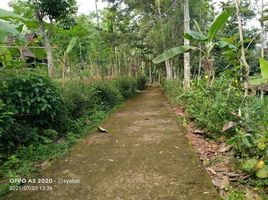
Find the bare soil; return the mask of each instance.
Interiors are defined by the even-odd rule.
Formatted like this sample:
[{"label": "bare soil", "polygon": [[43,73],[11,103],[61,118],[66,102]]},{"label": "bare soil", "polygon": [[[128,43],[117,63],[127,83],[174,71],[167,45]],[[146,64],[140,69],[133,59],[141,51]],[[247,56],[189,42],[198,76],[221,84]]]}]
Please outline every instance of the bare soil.
[{"label": "bare soil", "polygon": [[[186,130],[177,121],[167,100],[159,88],[149,88],[131,100],[127,102],[107,119],[101,126],[108,130],[110,133],[100,133],[96,130],[88,136],[75,145],[71,152],[63,158],[53,163],[52,167],[44,171],[38,178],[48,178],[53,179],[53,184],[38,184],[42,186],[51,186],[53,191],[17,191],[13,192],[4,199],[30,200],[127,200],[215,200],[220,198],[209,177],[202,163],[193,150],[186,137]],[[76,179],[81,181],[77,184],[58,184],[58,178],[67,179]]]}]

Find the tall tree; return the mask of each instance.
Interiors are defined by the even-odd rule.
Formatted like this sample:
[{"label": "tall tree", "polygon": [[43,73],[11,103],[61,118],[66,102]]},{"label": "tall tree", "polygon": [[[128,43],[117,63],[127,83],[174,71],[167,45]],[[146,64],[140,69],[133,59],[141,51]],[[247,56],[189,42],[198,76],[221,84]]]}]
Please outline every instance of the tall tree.
[{"label": "tall tree", "polygon": [[[189,89],[190,87],[191,68],[190,65],[190,52],[186,52],[185,54],[184,52],[184,87],[185,89]],[[185,34],[189,32],[190,32],[190,22],[189,5],[189,0],[184,0],[184,32]],[[188,46],[190,45],[190,41],[188,39],[184,38],[184,46]]]},{"label": "tall tree", "polygon": [[246,91],[245,89],[245,96],[248,96],[248,90],[249,72],[250,68],[248,63],[246,59],[244,43],[243,30],[242,24],[242,20],[240,12],[240,7],[239,9],[240,4],[240,0],[236,0],[235,3],[236,8],[236,12],[238,24],[239,33],[241,48],[241,63],[244,67],[244,71],[245,71],[244,75]]},{"label": "tall tree", "polygon": [[261,17],[259,21],[260,21],[261,25],[261,57],[264,57],[265,55],[265,48],[266,44],[264,44],[268,41],[266,41],[267,33],[267,29],[268,13],[267,15],[268,11],[267,7],[268,3],[267,5],[268,2],[265,2],[264,4],[264,0],[261,0]]},{"label": "tall tree", "polygon": [[[166,79],[169,80],[173,79],[173,75],[172,62],[171,60],[167,60],[165,61],[166,73]],[[163,22],[161,10],[161,2],[160,0],[156,0],[155,2],[157,9],[158,15],[159,15],[161,31],[162,33],[164,32],[164,28],[163,24],[164,24]],[[165,40],[166,35],[164,34],[162,34],[163,48],[166,49],[166,38]]]},{"label": "tall tree", "polygon": [[59,1],[57,0],[31,0],[31,2],[35,10],[35,14],[40,27],[40,31],[44,39],[46,51],[47,51],[48,69],[48,75],[52,78],[54,75],[54,67],[52,50],[51,45],[48,34],[46,33],[44,24],[44,20],[46,16],[48,17],[51,23],[55,20],[59,20],[63,19],[69,15],[73,14],[77,10],[76,5],[76,1],[74,0]]},{"label": "tall tree", "polygon": [[264,17],[264,0],[261,0],[261,56],[263,59],[264,55],[264,22],[262,21]]}]

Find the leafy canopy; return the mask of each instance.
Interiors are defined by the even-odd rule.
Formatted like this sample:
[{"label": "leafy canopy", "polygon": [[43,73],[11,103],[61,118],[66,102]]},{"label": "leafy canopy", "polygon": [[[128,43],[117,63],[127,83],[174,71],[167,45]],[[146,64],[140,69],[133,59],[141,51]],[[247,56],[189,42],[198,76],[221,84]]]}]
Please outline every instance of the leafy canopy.
[{"label": "leafy canopy", "polygon": [[37,16],[41,21],[46,16],[48,16],[50,20],[61,20],[65,18],[75,14],[77,11],[77,9],[76,0],[34,0],[30,0],[31,3],[34,7],[36,11]]}]

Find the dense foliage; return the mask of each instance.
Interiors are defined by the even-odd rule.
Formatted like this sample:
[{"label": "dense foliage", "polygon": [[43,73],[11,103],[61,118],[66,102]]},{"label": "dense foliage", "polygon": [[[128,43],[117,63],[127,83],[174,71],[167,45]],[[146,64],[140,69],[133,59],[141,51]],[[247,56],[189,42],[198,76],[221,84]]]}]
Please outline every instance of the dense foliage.
[{"label": "dense foliage", "polygon": [[[268,123],[267,112],[268,114],[267,98],[261,99],[256,96],[252,96],[245,98],[240,88],[238,87],[236,82],[230,82],[231,79],[223,76],[217,80],[213,86],[209,85],[206,81],[194,81],[193,85],[190,91],[184,91],[179,83],[175,81],[167,81],[163,86],[165,90],[173,102],[184,107],[190,119],[193,119],[197,127],[204,129],[207,137],[222,141],[223,139],[235,149],[235,157],[240,163],[239,167],[251,173],[253,177],[268,178],[268,173],[267,169],[268,163],[268,144],[267,146],[268,137],[267,133]],[[230,123],[234,124],[227,130],[223,129],[224,125]],[[259,169],[255,167],[260,163],[263,165]]]},{"label": "dense foliage", "polygon": [[120,78],[116,80],[114,84],[115,84],[115,85],[119,90],[122,95],[123,99],[125,99],[125,100],[131,97],[136,89],[137,87],[137,81],[133,78]]},{"label": "dense foliage", "polygon": [[236,84],[231,82],[226,78],[223,77],[211,86],[204,80],[200,81],[195,81],[192,86],[192,89],[188,92],[184,92],[179,83],[169,82],[165,83],[164,87],[168,92],[174,100],[182,105],[187,105],[187,113],[193,117],[197,125],[208,130],[211,134],[220,134],[222,128],[226,122],[231,121],[236,121],[240,120],[233,114],[237,113],[239,108],[243,108],[243,94],[238,88],[233,85]]},{"label": "dense foliage", "polygon": [[[37,129],[48,129],[52,128],[58,130],[63,130],[65,125],[62,117],[64,114],[63,100],[58,89],[52,83],[49,79],[40,75],[30,74],[22,74],[17,76],[5,74],[1,76],[0,87],[0,97],[7,110],[4,114],[8,111],[8,112],[12,118],[12,122],[3,124],[3,131],[0,138],[1,148],[1,152],[6,153],[15,148],[21,145],[25,145],[30,144],[39,140],[38,136],[42,136],[42,131]],[[8,118],[4,117],[6,121]]]},{"label": "dense foliage", "polygon": [[84,134],[83,130],[88,129],[93,127],[107,116],[115,107],[134,95],[137,89],[137,83],[136,79],[123,78],[106,81],[89,81],[77,80],[65,82],[63,85],[53,81],[46,77],[38,74],[25,72],[15,76],[13,73],[7,73],[1,77],[1,90],[0,94],[1,98],[0,105],[0,153],[0,164],[0,177],[29,176],[37,171],[38,163],[51,158],[64,154],[75,141]]},{"label": "dense foliage", "polygon": [[[97,9],[101,1],[96,1],[96,11],[88,14],[77,15],[78,6],[76,0],[10,0],[9,5],[13,8],[13,12],[0,9],[0,165],[0,176],[11,177],[30,174],[34,172],[32,165],[39,165],[44,160],[63,154],[82,134],[82,127],[92,127],[102,119],[118,105],[135,94],[136,89],[143,90],[147,82],[151,84],[159,84],[166,79],[172,80],[163,83],[163,87],[173,101],[184,107],[197,126],[205,130],[208,139],[223,140],[234,148],[234,158],[239,164],[238,168],[251,175],[249,182],[261,180],[258,185],[267,185],[268,171],[268,123],[267,90],[268,74],[267,49],[267,11],[268,5],[265,1],[235,0],[216,1],[208,0],[152,0],[148,1],[134,0],[107,0],[107,7],[101,11]],[[241,190],[234,190],[229,199],[243,199]],[[226,124],[230,126],[227,131],[222,129]]]},{"label": "dense foliage", "polygon": [[147,78],[144,74],[140,74],[137,78],[137,88],[140,90],[146,89],[145,88],[147,82]]}]

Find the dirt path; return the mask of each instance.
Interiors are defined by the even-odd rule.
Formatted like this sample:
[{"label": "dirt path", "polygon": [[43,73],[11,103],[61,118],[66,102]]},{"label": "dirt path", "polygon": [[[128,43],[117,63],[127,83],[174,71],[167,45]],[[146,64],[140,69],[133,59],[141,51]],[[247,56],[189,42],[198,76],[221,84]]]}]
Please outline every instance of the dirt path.
[{"label": "dirt path", "polygon": [[[31,191],[25,192],[14,192],[6,199],[49,200],[152,200],[215,200],[219,198],[206,173],[204,168],[190,146],[184,134],[183,128],[178,126],[166,99],[158,88],[150,88],[135,98],[126,103],[116,112],[109,117],[110,118],[101,125],[109,130],[109,134],[101,133],[94,133],[84,139],[74,147],[71,153],[64,158],[58,161],[40,177],[53,179],[54,184],[39,184],[39,186],[49,186],[53,187],[53,191],[40,191],[40,187],[36,192]],[[80,180],[80,183],[68,184],[61,184],[57,182],[63,179],[69,180],[72,179]]]}]

